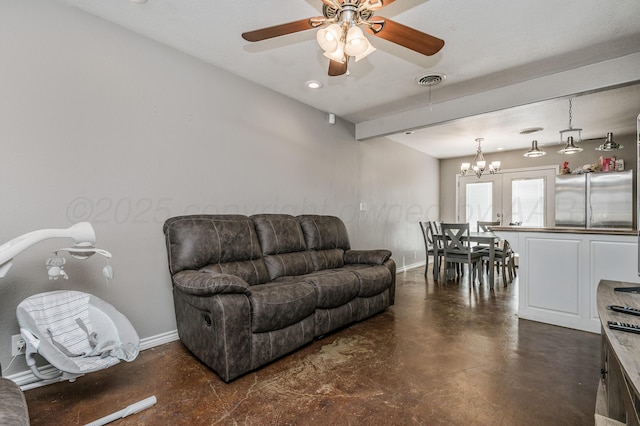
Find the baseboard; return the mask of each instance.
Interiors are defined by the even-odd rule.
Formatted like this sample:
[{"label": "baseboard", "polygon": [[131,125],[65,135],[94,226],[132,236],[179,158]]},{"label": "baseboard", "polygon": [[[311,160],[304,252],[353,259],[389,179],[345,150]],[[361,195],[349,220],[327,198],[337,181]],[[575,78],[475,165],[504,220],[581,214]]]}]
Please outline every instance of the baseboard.
[{"label": "baseboard", "polygon": [[413,269],[424,267],[426,266],[426,261],[423,261],[415,263],[399,267],[398,266],[396,271],[397,273],[406,272]]},{"label": "baseboard", "polygon": [[[47,380],[42,380],[37,378],[29,369],[25,371],[21,372],[5,377],[13,381],[24,391],[59,382],[59,379]],[[177,330],[171,331],[148,337],[140,340],[139,350],[142,351],[167,343],[180,339],[179,338]],[[38,368],[44,375],[56,373],[56,369],[48,364]]]}]

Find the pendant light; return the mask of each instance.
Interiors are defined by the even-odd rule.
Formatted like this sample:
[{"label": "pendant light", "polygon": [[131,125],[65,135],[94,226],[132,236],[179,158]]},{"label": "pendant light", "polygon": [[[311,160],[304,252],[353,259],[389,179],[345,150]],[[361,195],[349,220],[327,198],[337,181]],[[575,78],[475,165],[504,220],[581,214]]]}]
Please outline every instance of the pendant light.
[{"label": "pendant light", "polygon": [[533,158],[542,156],[546,155],[546,152],[539,149],[538,146],[538,142],[537,140],[533,140],[531,149],[524,154],[523,155],[524,157]]},{"label": "pendant light", "polygon": [[572,136],[567,137],[567,142],[563,148],[558,151],[558,153],[563,154],[572,154],[583,151],[583,147],[579,147],[574,144],[574,140]]},{"label": "pendant light", "polygon": [[574,142],[582,142],[581,135],[582,128],[572,128],[572,100],[570,97],[569,102],[569,124],[568,128],[559,131],[560,135],[560,142],[563,143],[565,134],[577,134],[577,140],[574,140],[574,136],[568,136],[567,141],[564,147],[557,152],[563,154],[571,154],[583,151],[583,148],[576,146]]},{"label": "pendant light", "polygon": [[605,143],[596,148],[597,151],[611,151],[621,149],[623,148],[623,145],[621,145],[613,141],[613,136],[612,132],[608,132],[607,135]]}]

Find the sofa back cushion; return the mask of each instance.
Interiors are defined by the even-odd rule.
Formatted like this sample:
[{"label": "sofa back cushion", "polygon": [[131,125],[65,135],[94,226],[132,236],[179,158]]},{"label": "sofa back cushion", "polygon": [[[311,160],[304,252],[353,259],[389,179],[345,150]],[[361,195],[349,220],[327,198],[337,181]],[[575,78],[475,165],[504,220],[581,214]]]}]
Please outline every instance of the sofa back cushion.
[{"label": "sofa back cushion", "polygon": [[283,214],[262,214],[252,216],[265,263],[269,272],[270,278],[273,280],[281,276],[296,276],[306,274],[313,271],[314,267],[310,254],[307,250],[303,233],[299,223],[294,216]]},{"label": "sofa back cushion", "polygon": [[311,251],[311,255],[314,265],[315,270],[319,270],[342,267],[344,264],[344,251],[350,249],[350,244],[348,234],[345,226],[340,218],[333,216],[309,215],[301,215],[297,217],[302,229],[307,247]]},{"label": "sofa back cushion", "polygon": [[163,229],[165,234],[169,261],[169,268],[172,275],[183,270],[199,270],[237,275],[251,285],[263,283],[269,281],[269,275],[263,259],[259,243],[252,220],[246,216],[240,215],[192,215],[171,218],[166,221]]}]

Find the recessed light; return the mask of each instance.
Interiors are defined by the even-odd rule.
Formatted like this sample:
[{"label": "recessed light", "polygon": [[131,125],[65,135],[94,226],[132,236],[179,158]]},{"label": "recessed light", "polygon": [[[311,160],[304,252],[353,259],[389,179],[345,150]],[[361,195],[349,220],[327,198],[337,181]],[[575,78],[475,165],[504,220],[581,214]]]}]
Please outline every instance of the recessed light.
[{"label": "recessed light", "polygon": [[315,89],[319,89],[323,87],[323,85],[321,82],[314,80],[310,80],[305,83],[305,84],[308,88]]},{"label": "recessed light", "polygon": [[409,135],[414,134],[414,131],[413,130],[409,130],[404,132],[405,135]]},{"label": "recessed light", "polygon": [[498,151],[504,150],[504,147],[498,147],[497,150]]}]

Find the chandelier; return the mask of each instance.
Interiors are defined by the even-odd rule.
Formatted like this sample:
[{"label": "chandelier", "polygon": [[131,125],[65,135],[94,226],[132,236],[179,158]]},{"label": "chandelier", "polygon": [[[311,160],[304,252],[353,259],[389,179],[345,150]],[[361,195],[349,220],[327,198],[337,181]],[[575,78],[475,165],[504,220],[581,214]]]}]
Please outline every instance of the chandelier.
[{"label": "chandelier", "polygon": [[[461,174],[465,177],[471,170],[479,179],[485,171],[487,163],[484,158],[481,148],[481,142],[485,139],[481,138],[474,139],[478,143],[477,152],[471,164],[466,162],[461,164]],[[489,170],[490,174],[494,174],[500,171],[501,163],[500,161],[494,161],[489,164]]]},{"label": "chandelier", "polygon": [[582,142],[581,135],[582,128],[572,128],[572,100],[570,97],[569,102],[569,124],[568,128],[559,131],[560,135],[560,142],[563,143],[564,141],[564,135],[568,133],[569,134],[577,135],[577,140],[575,140],[574,136],[568,136],[567,141],[564,147],[557,152],[563,154],[571,154],[583,151],[583,148],[576,146],[574,142]]}]

